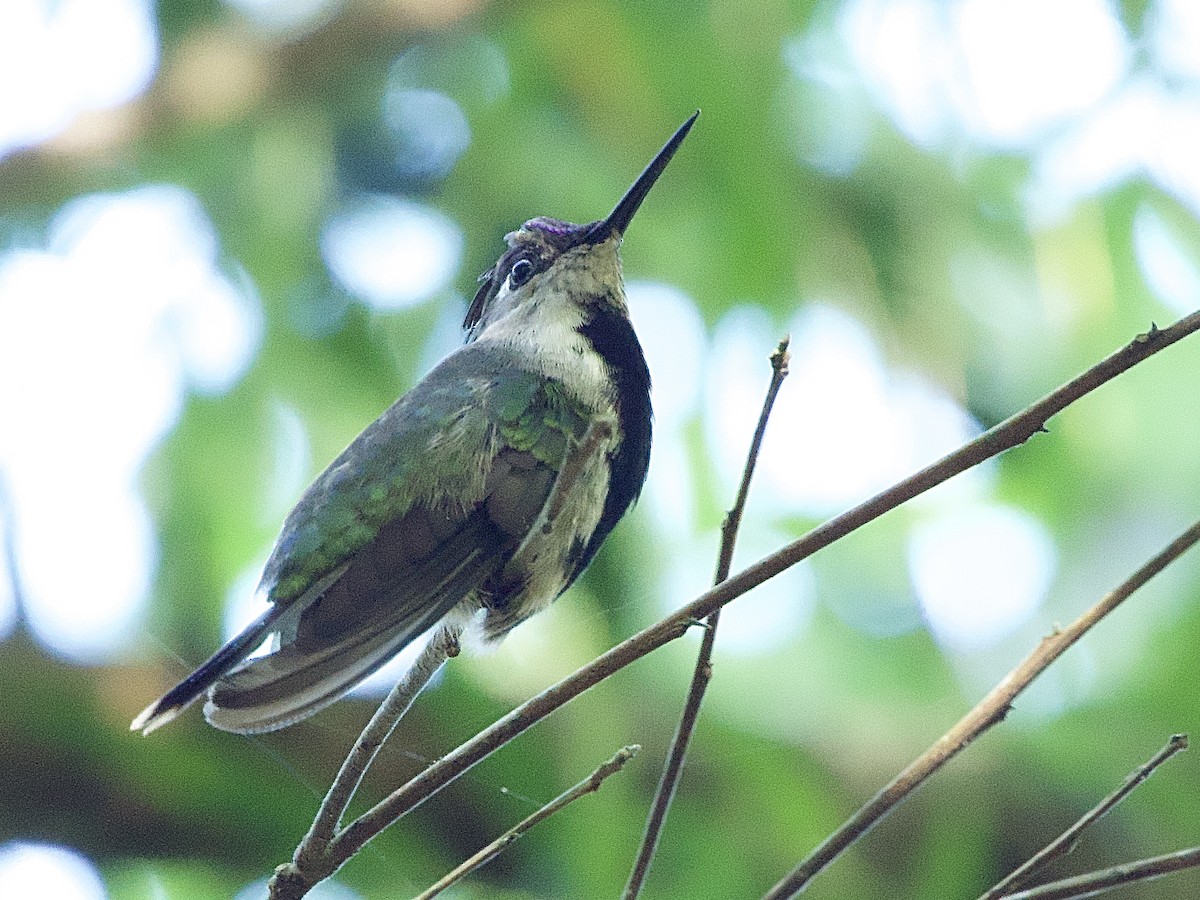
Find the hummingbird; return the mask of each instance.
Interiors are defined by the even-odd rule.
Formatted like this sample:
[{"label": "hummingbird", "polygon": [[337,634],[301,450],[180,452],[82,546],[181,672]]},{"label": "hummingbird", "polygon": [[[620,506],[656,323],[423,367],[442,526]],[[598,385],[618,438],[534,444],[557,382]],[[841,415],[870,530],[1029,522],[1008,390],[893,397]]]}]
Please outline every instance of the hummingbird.
[{"label": "hummingbird", "polygon": [[[578,225],[546,217],[533,218],[505,237],[507,249],[482,278],[464,321],[466,340],[360,434],[309,486],[285,521],[262,573],[259,591],[270,603],[268,610],[133,721],[130,729],[148,733],[173,719],[205,693],[204,717],[218,729],[241,733],[267,732],[293,724],[328,706],[438,623],[468,628],[485,642],[494,642],[557,599],[590,563],[603,541],[640,494],[648,470],[652,432],[649,370],[629,316],[618,250],[630,221],[694,125],[698,111],[680,126],[604,220]],[[270,638],[269,653],[250,656]]]}]

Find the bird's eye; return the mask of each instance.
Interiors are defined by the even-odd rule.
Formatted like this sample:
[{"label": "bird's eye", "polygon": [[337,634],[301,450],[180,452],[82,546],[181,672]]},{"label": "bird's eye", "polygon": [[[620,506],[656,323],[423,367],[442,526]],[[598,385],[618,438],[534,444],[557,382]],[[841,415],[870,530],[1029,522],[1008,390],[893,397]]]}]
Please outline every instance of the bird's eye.
[{"label": "bird's eye", "polygon": [[510,270],[509,279],[510,286],[515,289],[524,285],[532,278],[535,273],[535,267],[529,260],[521,259],[515,262]]}]

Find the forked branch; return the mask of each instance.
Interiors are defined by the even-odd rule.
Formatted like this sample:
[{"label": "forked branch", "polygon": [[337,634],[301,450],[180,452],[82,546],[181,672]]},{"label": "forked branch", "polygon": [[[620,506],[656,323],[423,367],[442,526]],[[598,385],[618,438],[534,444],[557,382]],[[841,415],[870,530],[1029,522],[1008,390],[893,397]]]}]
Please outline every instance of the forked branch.
[{"label": "forked branch", "polygon": [[1200,540],[1200,522],[1199,521],[1068,626],[1051,634],[957,723],[861,808],[764,896],[764,900],[778,900],[796,895],[820,872],[943,766],[989,728],[1003,720],[1016,697],[1043,671],[1094,626],[1158,573]]},{"label": "forked branch", "polygon": [[958,474],[1028,440],[1051,417],[1095,389],[1200,328],[1200,310],[1163,329],[1153,328],[1024,410],[992,428],[964,446],[871,499],[838,516],[716,586],[657,623],[641,631],[520,706],[424,770],[347,827],[331,841],[322,866],[309,872],[309,886],[332,873],[376,835],[501,747],[605,678],[684,634],[694,621],[707,617],[727,603],[880,516]]},{"label": "forked branch", "polygon": [[1200,846],[1123,864],[1099,871],[1057,881],[1006,896],[1006,900],[1073,900],[1077,898],[1091,897],[1135,882],[1149,880],[1187,869],[1200,867]]},{"label": "forked branch", "polygon": [[1098,821],[1148,778],[1165,762],[1188,747],[1187,735],[1176,734],[1149,760],[1130,774],[1123,784],[1077,821],[1057,838],[981,896],[980,900],[995,900],[1010,895],[1027,884],[1037,872],[1055,860],[1071,853],[1077,845],[1084,831]]},{"label": "forked branch", "polygon": [[329,844],[337,832],[345,812],[364,776],[382,746],[445,659],[458,655],[461,629],[443,628],[430,640],[412,667],[382,702],[351,749],[320,806],[312,825],[296,849],[293,861],[277,867],[268,887],[269,900],[289,900],[301,897],[327,873],[314,880],[311,875],[314,870],[323,871],[327,865]]}]

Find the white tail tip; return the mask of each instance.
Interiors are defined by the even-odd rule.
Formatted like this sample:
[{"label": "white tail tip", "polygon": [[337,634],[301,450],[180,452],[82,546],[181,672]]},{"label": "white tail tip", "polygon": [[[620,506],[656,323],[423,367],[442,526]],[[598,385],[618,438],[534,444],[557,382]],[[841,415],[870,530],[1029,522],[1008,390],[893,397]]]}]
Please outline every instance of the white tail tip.
[{"label": "white tail tip", "polygon": [[176,718],[182,711],[182,707],[176,706],[160,709],[157,701],[145,709],[131,722],[130,731],[141,731],[143,735],[147,735]]}]

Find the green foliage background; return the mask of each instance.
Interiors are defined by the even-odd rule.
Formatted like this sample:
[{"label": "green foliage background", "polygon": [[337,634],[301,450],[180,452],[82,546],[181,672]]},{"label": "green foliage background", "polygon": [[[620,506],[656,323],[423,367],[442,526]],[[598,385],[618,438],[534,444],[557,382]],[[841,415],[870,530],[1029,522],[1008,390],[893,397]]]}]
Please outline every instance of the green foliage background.
[{"label": "green foliage background", "polygon": [[[1134,212],[1149,201],[1193,241],[1199,232],[1185,209],[1143,178],[1079,203],[1061,223],[1037,232],[1024,226],[1017,197],[1030,165],[1024,158],[969,151],[955,158],[916,149],[876,113],[861,164],[845,179],[824,175],[800,161],[795,134],[811,103],[786,68],[781,47],[810,27],[810,4],[771,2],[386,3],[349,3],[325,25],[294,42],[266,39],[218,2],[160,3],[161,73],[147,95],[113,116],[119,136],[86,155],[37,148],[0,164],[0,216],[37,224],[75,194],[168,181],[195,191],[218,229],[224,256],[246,270],[264,304],[266,339],[248,375],[226,396],[194,399],[142,476],[161,537],[161,561],[144,639],[108,666],[65,665],[20,631],[0,647],[0,835],[64,842],[98,862],[113,899],[228,897],[288,858],[369,706],[345,701],[305,724],[253,740],[212,731],[195,711],[148,740],[126,732],[129,718],[183,672],[218,646],[222,603],[234,579],[265,552],[279,523],[265,516],[273,404],[299,411],[318,468],[417,377],[427,333],[497,256],[503,234],[534,213],[584,221],[601,216],[662,140],[694,107],[704,109],[698,127],[639,218],[624,252],[626,275],[680,286],[710,326],[737,303],[758,305],[782,332],[798,307],[832,295],[875,332],[890,364],[921,372],[957,397],[986,427],[1023,406],[1169,314],[1144,283],[1130,247]],[[756,897],[956,719],[1056,622],[1068,621],[1194,519],[1200,507],[1198,348],[1187,341],[1084,400],[998,464],[997,496],[1043,521],[1061,556],[1050,598],[1028,627],[978,655],[948,657],[924,630],[874,638],[835,613],[888,590],[915,604],[897,567],[911,516],[894,514],[813,561],[818,603],[812,624],[794,645],[756,656],[718,655],[713,688],[645,897]],[[1009,717],[817,881],[810,897],[974,897],[1096,802],[1176,731],[1199,731],[1200,571],[1194,558],[1163,576],[1077,647]],[[645,748],[627,771],[523,840],[457,891],[460,898],[613,897],[622,888],[684,692],[696,641],[692,636],[610,679],[425,804],[345,868],[338,880],[368,899],[411,895],[629,742]],[[444,181],[389,185],[444,210],[463,228],[467,251],[451,292],[404,312],[382,315],[339,296],[319,257],[318,232],[339,198],[387,179],[378,106],[390,63],[411,47],[468,48],[425,75],[464,107],[474,142]],[[641,509],[621,525],[583,582],[552,611],[541,643],[455,662],[395,736],[363,791],[372,800],[567,672],[659,616],[651,586],[670,549]],[[1200,843],[1200,758],[1187,754],[1153,779],[1088,837],[1067,868],[1078,872]],[[966,248],[998,262],[977,287],[996,322],[1013,295],[1037,307],[1054,290],[1080,299],[1070,324],[1015,339],[963,308],[947,261]],[[215,47],[248,64],[252,77],[222,98],[195,88]],[[482,36],[501,47],[510,67],[510,90],[485,98],[469,47]],[[692,452],[702,482],[696,532],[717,529],[723,508],[698,427]],[[1123,893],[1136,898],[1195,897],[1200,878],[1189,873]],[[335,325],[314,336],[304,317],[345,303]],[[769,525],[796,536],[814,523],[798,515]],[[1136,40],[1143,3],[1126,3],[1121,15]]]}]

